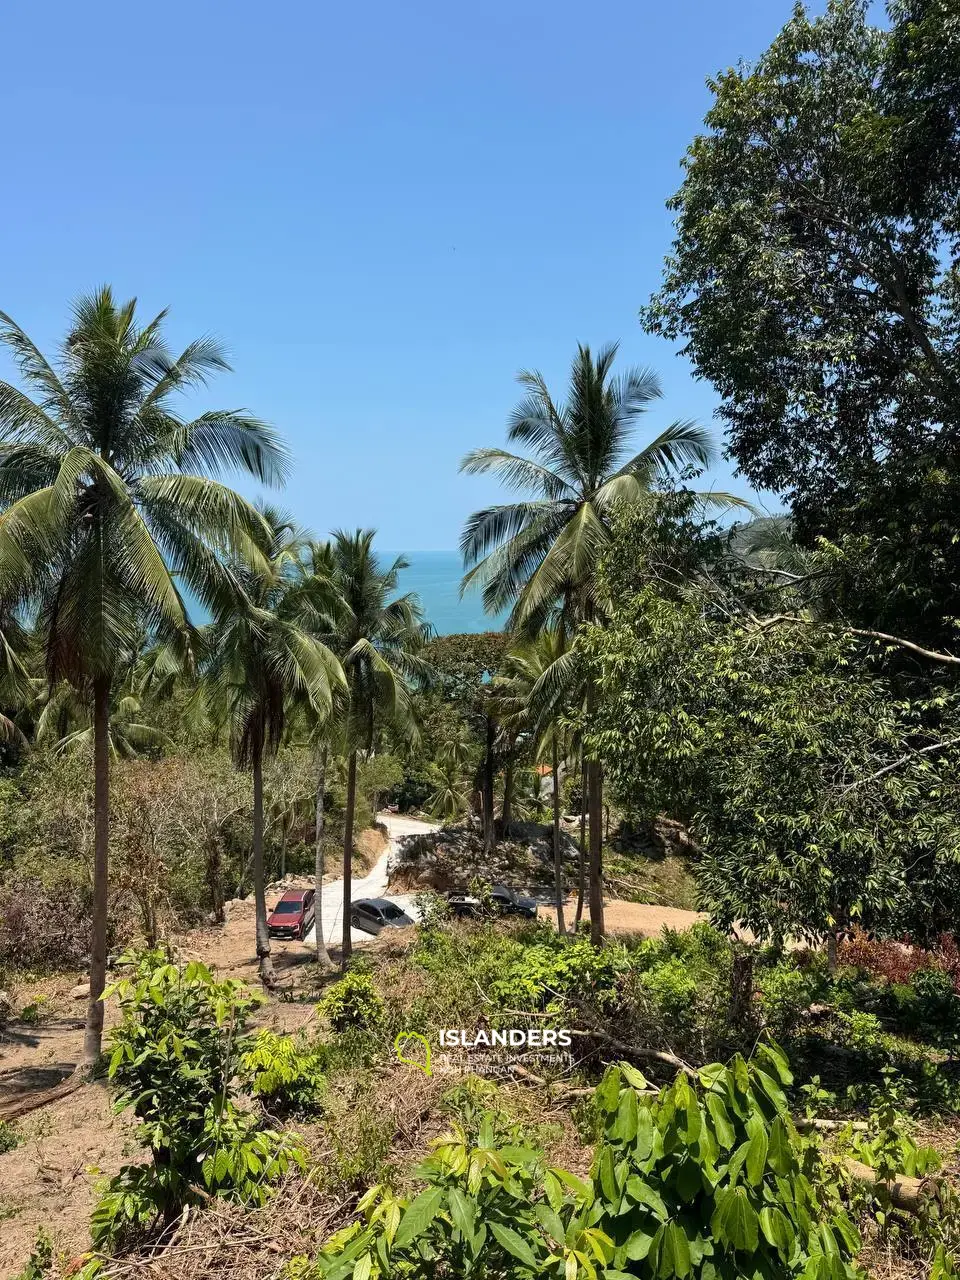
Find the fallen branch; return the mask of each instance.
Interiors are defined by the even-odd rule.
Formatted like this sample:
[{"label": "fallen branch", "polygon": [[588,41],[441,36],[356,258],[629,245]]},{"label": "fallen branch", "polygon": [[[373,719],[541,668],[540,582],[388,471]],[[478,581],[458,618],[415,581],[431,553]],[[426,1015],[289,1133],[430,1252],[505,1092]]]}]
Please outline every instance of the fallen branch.
[{"label": "fallen branch", "polygon": [[849,1158],[844,1161],[845,1169],[855,1181],[877,1190],[884,1189],[893,1207],[907,1213],[918,1214],[931,1202],[940,1199],[940,1185],[937,1179],[927,1177],[919,1178],[898,1174],[888,1181],[883,1180],[873,1168],[859,1161]]},{"label": "fallen branch", "polygon": [[796,1129],[802,1132],[812,1130],[823,1132],[833,1132],[848,1128],[860,1132],[867,1132],[868,1126],[864,1121],[847,1121],[824,1118],[801,1118],[794,1121]]},{"label": "fallen branch", "polygon": [[90,1071],[88,1066],[79,1066],[63,1081],[57,1085],[44,1090],[16,1095],[11,1099],[0,1104],[0,1120],[11,1120],[30,1113],[48,1104],[71,1094],[76,1091],[90,1080]]}]

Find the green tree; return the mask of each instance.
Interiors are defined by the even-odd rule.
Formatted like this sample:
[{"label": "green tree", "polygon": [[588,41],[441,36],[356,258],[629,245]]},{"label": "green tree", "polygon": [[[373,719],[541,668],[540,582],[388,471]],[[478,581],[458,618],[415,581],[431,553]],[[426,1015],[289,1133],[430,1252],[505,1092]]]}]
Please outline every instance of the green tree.
[{"label": "green tree", "polygon": [[[496,844],[494,797],[498,761],[496,712],[492,681],[500,669],[508,641],[501,631],[474,634],[459,634],[433,637],[426,652],[434,673],[430,695],[461,718],[464,728],[477,744],[478,762],[474,784],[474,807],[482,822],[484,850],[489,853]],[[439,749],[436,754],[443,771],[443,745],[453,738],[444,719]]]},{"label": "green tree", "polygon": [[0,339],[17,361],[24,388],[0,382],[0,599],[34,611],[51,686],[65,679],[91,701],[94,739],[95,853],[89,1006],[83,1056],[89,1063],[100,1054],[103,1013],[101,997],[105,981],[108,874],[110,701],[119,655],[129,652],[145,626],[187,658],[192,632],[180,585],[184,584],[208,605],[222,598],[230,582],[219,555],[226,550],[253,549],[263,520],[245,500],[208,476],[227,467],[243,470],[266,482],[282,481],[286,457],[273,431],[244,411],[214,410],[186,420],[172,407],[175,394],[202,388],[210,374],[229,368],[217,343],[199,338],[175,358],[162,341],[163,314],[139,325],[134,300],[119,305],[106,286],[76,303],[70,329],[54,363],[49,362],[12,319],[0,312]]},{"label": "green tree", "polygon": [[230,723],[232,751],[239,767],[251,769],[253,784],[252,846],[256,920],[256,944],[261,980],[270,987],[274,982],[265,900],[263,761],[279,749],[291,712],[299,707],[321,719],[332,714],[336,694],[345,688],[344,673],[336,656],[318,636],[330,629],[330,616],[325,610],[338,604],[333,589],[321,597],[317,578],[304,579],[305,537],[285,517],[269,508],[263,515],[268,534],[262,537],[255,562],[236,559],[229,567],[236,591],[217,612],[205,637],[207,653],[204,690],[213,720]]},{"label": "green tree", "polygon": [[[949,689],[907,700],[872,665],[863,640],[826,623],[792,624],[744,597],[751,584],[725,561],[721,542],[709,528],[692,549],[651,538],[650,520],[623,518],[600,576],[611,603],[605,627],[590,627],[581,642],[600,696],[586,733],[595,750],[602,753],[610,784],[628,811],[646,819],[664,811],[686,824],[698,850],[696,874],[699,899],[719,925],[745,924],[759,936],[829,938],[857,923],[884,933],[929,938],[946,929],[958,909],[960,806],[953,778],[960,753],[960,705]],[[707,572],[692,582],[690,563],[698,557]]]},{"label": "green tree", "polygon": [[751,482],[789,497],[801,541],[866,537],[870,545],[849,573],[855,587],[844,601],[847,616],[940,646],[953,637],[952,619],[960,613],[960,551],[956,515],[960,493],[960,242],[956,234],[960,212],[960,17],[952,0],[891,0],[886,31],[869,24],[865,0],[834,0],[814,19],[798,4],[790,21],[754,65],[728,70],[709,83],[715,98],[687,154],[683,186],[671,201],[677,233],[662,288],[642,314],[648,328],[680,343],[698,373],[718,390],[732,455]]},{"label": "green tree", "polygon": [[357,760],[360,749],[368,753],[374,749],[378,727],[388,724],[401,735],[417,734],[411,688],[427,679],[432,671],[423,651],[429,635],[415,594],[396,595],[400,573],[408,564],[401,556],[385,569],[381,568],[373,549],[374,530],[358,530],[353,534],[337,530],[332,540],[333,581],[345,608],[332,639],[346,675],[348,703],[344,724],[347,759],[347,775],[343,854],[342,964],[345,968],[351,953],[350,910],[354,824],[357,787]]},{"label": "green tree", "polygon": [[[570,623],[597,618],[596,567],[610,536],[610,517],[617,507],[637,503],[657,485],[673,482],[686,466],[706,467],[715,455],[708,430],[691,422],[675,421],[639,452],[630,456],[628,447],[639,418],[662,393],[656,376],[648,370],[630,369],[618,379],[611,374],[618,346],[604,346],[594,358],[588,347],[580,345],[572,367],[567,402],[555,402],[540,372],[522,372],[517,379],[527,392],[509,417],[508,440],[528,447],[532,458],[497,448],[478,449],[465,456],[460,469],[469,473],[493,473],[510,488],[537,494],[535,498],[480,510],[467,518],[460,546],[468,567],[463,587],[480,587],[486,609],[495,613],[511,606],[510,627],[521,632],[536,632],[559,606]],[[587,757],[591,934],[598,944],[603,937],[602,856],[602,772],[599,758]],[[716,505],[746,505],[727,495],[715,494],[708,499]],[[595,695],[588,681],[585,700],[590,707]]]}]

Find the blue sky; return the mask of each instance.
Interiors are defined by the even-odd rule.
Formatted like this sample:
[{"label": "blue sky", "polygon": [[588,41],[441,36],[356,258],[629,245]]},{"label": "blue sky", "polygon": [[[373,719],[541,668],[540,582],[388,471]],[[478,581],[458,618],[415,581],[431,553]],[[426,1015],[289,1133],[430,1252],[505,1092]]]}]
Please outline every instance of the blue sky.
[{"label": "blue sky", "polygon": [[[68,300],[106,280],[151,311],[171,305],[170,336],[181,344],[202,331],[224,339],[236,371],[215,381],[206,405],[247,406],[284,430],[298,465],[282,501],[315,530],[375,525],[385,548],[453,548],[465,513],[497,497],[491,481],[457,476],[458,459],[472,446],[501,443],[518,367],[539,367],[559,392],[577,341],[622,340],[622,360],[658,368],[667,394],[649,418],[651,432],[675,417],[711,417],[713,398],[664,342],[641,334],[636,311],[657,283],[671,232],[664,201],[680,182],[680,160],[709,103],[705,76],[762,50],[789,15],[790,0],[614,0],[592,9],[566,0],[347,5],[166,0],[163,6],[14,1],[4,12],[5,169],[9,176],[0,264],[0,303],[46,348],[65,330]],[[725,466],[713,477],[719,485],[747,492]]]}]

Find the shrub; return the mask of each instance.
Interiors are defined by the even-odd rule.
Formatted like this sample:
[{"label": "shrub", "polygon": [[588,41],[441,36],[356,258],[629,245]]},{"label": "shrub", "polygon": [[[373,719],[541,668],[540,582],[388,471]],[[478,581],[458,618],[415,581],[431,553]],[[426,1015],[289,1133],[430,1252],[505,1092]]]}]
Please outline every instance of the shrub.
[{"label": "shrub", "polygon": [[794,1033],[800,1024],[801,1017],[818,996],[821,985],[817,973],[799,969],[788,963],[781,963],[761,973],[758,986],[760,1011],[764,1024],[778,1041]]},{"label": "shrub", "polygon": [[278,1114],[302,1113],[314,1109],[322,1098],[326,1084],[321,1054],[309,1046],[302,1035],[296,1037],[263,1029],[256,1036],[252,1044],[240,1057],[241,1072],[249,1080],[252,1091],[265,1105]]},{"label": "shrub", "polygon": [[51,888],[37,878],[17,876],[0,887],[0,965],[15,969],[45,972],[79,967],[85,964],[89,951],[90,921],[88,896],[77,886],[65,880]]},{"label": "shrub", "polygon": [[201,1202],[213,1193],[262,1204],[269,1193],[269,1184],[286,1171],[292,1161],[303,1164],[302,1148],[296,1138],[261,1128],[257,1117],[237,1108],[235,1077],[239,1059],[250,1043],[243,1034],[248,1015],[260,1000],[237,981],[217,981],[206,967],[194,962],[181,969],[158,950],[123,959],[129,973],[106,994],[116,994],[122,1019],[112,1033],[108,1076],[119,1088],[116,1110],[131,1108],[140,1121],[139,1137],[151,1152],[154,1163],[126,1166],[106,1187],[91,1219],[91,1236],[96,1247],[114,1246],[126,1237],[171,1221],[185,1204]]},{"label": "shrub", "polygon": [[433,1152],[418,1172],[427,1185],[411,1200],[381,1186],[372,1187],[358,1204],[363,1217],[328,1240],[315,1265],[297,1273],[337,1280],[374,1274],[385,1278],[431,1275],[594,1277],[623,1280],[627,1275],[649,1280],[670,1276],[703,1280],[739,1275],[839,1280],[857,1275],[851,1261],[860,1240],[847,1215],[813,1180],[819,1171],[814,1148],[800,1140],[787,1113],[784,1087],[792,1081],[784,1057],[772,1047],[762,1046],[750,1064],[737,1056],[725,1067],[714,1063],[693,1082],[683,1075],[651,1100],[643,1075],[625,1064],[609,1069],[595,1095],[603,1129],[588,1182],[546,1162],[543,1151],[516,1132],[499,1137],[492,1116],[485,1117],[474,1136],[459,1126],[433,1143]]},{"label": "shrub", "polygon": [[370,1030],[380,1025],[384,1017],[384,1005],[369,972],[360,968],[351,968],[343,978],[331,986],[318,1003],[318,1012],[327,1018],[334,1030],[340,1032],[352,1029]]},{"label": "shrub", "polygon": [[641,974],[638,981],[639,988],[653,1004],[656,1015],[687,1031],[691,1029],[696,1010],[696,1000],[698,989],[697,980],[686,968],[680,959],[673,957]]},{"label": "shrub", "polygon": [[0,1120],[0,1155],[14,1149],[20,1144],[21,1138],[18,1130],[13,1123],[5,1120]]},{"label": "shrub", "polygon": [[539,926],[536,936],[542,940],[525,947],[520,946],[505,967],[492,981],[489,989],[491,997],[504,1008],[559,1011],[566,996],[573,996],[603,1010],[609,1010],[620,1001],[619,979],[628,971],[630,961],[626,949],[613,945],[600,949],[594,948],[587,935],[578,935],[567,944],[547,926]]}]

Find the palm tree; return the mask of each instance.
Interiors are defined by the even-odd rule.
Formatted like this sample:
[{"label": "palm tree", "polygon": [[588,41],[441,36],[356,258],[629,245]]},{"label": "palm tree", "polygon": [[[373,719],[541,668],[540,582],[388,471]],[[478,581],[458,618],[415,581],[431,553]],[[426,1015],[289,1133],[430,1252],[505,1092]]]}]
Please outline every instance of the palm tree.
[{"label": "palm tree", "polygon": [[242,410],[214,410],[186,420],[174,410],[173,396],[204,386],[210,374],[229,368],[218,344],[206,337],[193,342],[176,358],[162,342],[164,311],[143,326],[137,322],[135,299],[119,305],[106,287],[77,301],[70,330],[52,364],[10,317],[0,312],[0,339],[19,365],[23,388],[0,381],[0,600],[6,608],[29,608],[42,643],[50,686],[66,679],[90,702],[94,745],[95,854],[89,1004],[83,1058],[90,1063],[100,1054],[106,957],[109,822],[110,701],[120,655],[129,653],[144,628],[170,643],[183,661],[190,655],[191,627],[181,591],[181,581],[206,605],[222,596],[230,581],[220,553],[250,547],[263,521],[249,503],[209,476],[227,468],[243,470],[266,482],[282,481],[287,458],[272,430]]},{"label": "palm tree", "polygon": [[[327,775],[331,754],[336,755],[342,746],[347,703],[344,690],[340,696],[335,697],[331,714],[309,713],[307,730],[316,765],[316,778],[314,804],[314,846],[315,856],[314,879],[316,908],[315,915],[315,941],[317,962],[323,970],[330,971],[334,968],[324,934],[321,905],[323,894]],[[301,564],[303,582],[309,594],[315,596],[329,626],[335,627],[342,622],[347,612],[347,607],[336,586],[336,565],[331,544],[327,542],[310,542]],[[335,634],[328,639],[335,640]]]},{"label": "palm tree", "polygon": [[447,823],[453,823],[469,806],[469,785],[464,773],[468,752],[467,743],[457,738],[442,746],[438,753],[434,774],[436,786],[426,803],[426,812]]},{"label": "palm tree", "polygon": [[[55,754],[79,749],[90,750],[93,744],[93,727],[88,700],[71,684],[63,682],[53,690],[44,683],[36,703],[38,712],[34,729],[34,740],[38,746],[47,745]],[[109,746],[111,756],[128,759],[162,751],[170,742],[168,735],[151,723],[145,715],[142,701],[135,692],[112,689],[109,710]]]},{"label": "palm tree", "polygon": [[335,695],[346,686],[338,658],[317,636],[329,627],[329,618],[317,602],[317,584],[304,581],[305,536],[280,512],[267,508],[262,512],[266,528],[256,561],[235,560],[229,567],[238,590],[218,611],[203,638],[207,654],[203,690],[213,720],[230,723],[232,752],[238,767],[251,769],[253,784],[252,851],[256,922],[256,945],[261,981],[270,988],[275,982],[267,923],[264,864],[263,760],[278,751],[290,713],[299,708],[323,720],[332,713]]},{"label": "palm tree", "polygon": [[551,763],[555,908],[559,933],[565,934],[560,815],[560,768],[573,744],[571,732],[563,724],[564,719],[582,699],[582,673],[578,654],[572,646],[563,624],[559,620],[530,640],[523,642],[507,654],[502,673],[494,681],[501,723],[514,737],[525,732],[534,739],[536,760],[548,754]]},{"label": "palm tree", "polygon": [[[674,422],[638,453],[629,455],[630,438],[638,419],[662,393],[653,372],[632,368],[616,379],[611,374],[618,345],[610,344],[593,356],[588,346],[580,345],[572,367],[567,401],[554,401],[540,372],[522,372],[517,379],[527,392],[509,417],[508,440],[529,447],[530,457],[499,448],[478,449],[465,456],[460,469],[470,474],[493,473],[509,487],[536,495],[524,500],[481,510],[468,517],[460,543],[467,571],[462,588],[481,587],[486,609],[493,614],[511,608],[509,627],[523,634],[536,634],[559,606],[569,622],[590,621],[598,615],[595,568],[610,536],[612,514],[619,505],[640,502],[656,485],[673,482],[685,467],[708,467],[715,455],[709,431],[689,421]],[[600,760],[587,760],[591,937],[598,945],[603,938],[602,859],[602,777]],[[718,508],[749,505],[726,494],[708,494],[702,500]],[[586,715],[592,711],[596,693],[589,682],[586,689]]]},{"label": "palm tree", "polygon": [[346,676],[349,700],[343,728],[347,753],[347,780],[344,825],[343,866],[342,967],[346,967],[351,951],[350,915],[353,841],[358,750],[373,751],[378,727],[387,724],[404,737],[416,737],[416,725],[411,687],[428,679],[432,670],[423,653],[429,634],[417,597],[411,593],[396,596],[399,574],[409,563],[401,557],[382,570],[373,549],[374,530],[358,530],[352,534],[336,531],[331,545],[335,585],[346,608],[335,636],[335,647],[340,656]]}]

